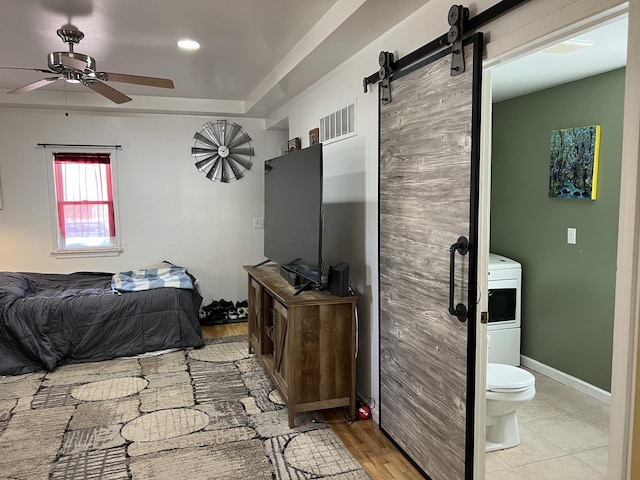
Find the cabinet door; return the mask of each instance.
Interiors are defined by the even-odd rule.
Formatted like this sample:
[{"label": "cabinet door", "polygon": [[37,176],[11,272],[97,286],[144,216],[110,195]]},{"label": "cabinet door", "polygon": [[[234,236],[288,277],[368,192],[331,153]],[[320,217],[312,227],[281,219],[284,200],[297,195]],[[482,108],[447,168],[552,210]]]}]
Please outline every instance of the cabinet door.
[{"label": "cabinet door", "polygon": [[274,374],[276,382],[280,383],[281,391],[285,392],[287,388],[289,380],[289,360],[288,323],[288,313],[287,308],[278,301],[274,301],[273,307],[274,323]]},{"label": "cabinet door", "polygon": [[250,280],[249,296],[248,305],[249,303],[248,319],[249,341],[254,352],[259,355],[263,353],[262,348],[262,286],[252,278]]}]

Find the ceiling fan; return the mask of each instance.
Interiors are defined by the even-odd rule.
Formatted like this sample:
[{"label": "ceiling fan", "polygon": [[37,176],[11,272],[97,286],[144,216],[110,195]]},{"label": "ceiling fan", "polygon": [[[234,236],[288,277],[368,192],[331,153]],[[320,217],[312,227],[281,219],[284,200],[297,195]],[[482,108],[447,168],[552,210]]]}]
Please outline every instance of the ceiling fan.
[{"label": "ceiling fan", "polygon": [[67,24],[56,31],[58,35],[69,48],[69,52],[52,52],[48,54],[48,69],[13,67],[0,67],[6,69],[33,70],[54,75],[7,92],[11,94],[25,93],[38,89],[58,80],[63,80],[70,83],[81,83],[97,93],[118,104],[129,102],[131,98],[103,82],[110,81],[165,88],[174,88],[173,80],[161,78],[126,74],[103,72],[96,71],[96,63],[94,58],[74,51],[74,45],[78,44],[84,37],[84,33],[72,24]]}]

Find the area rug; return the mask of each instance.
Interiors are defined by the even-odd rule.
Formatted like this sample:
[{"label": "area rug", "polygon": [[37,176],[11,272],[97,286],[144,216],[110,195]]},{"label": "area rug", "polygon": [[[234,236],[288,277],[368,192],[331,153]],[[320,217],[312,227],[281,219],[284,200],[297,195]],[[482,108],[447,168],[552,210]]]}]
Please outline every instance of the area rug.
[{"label": "area rug", "polygon": [[202,349],[176,351],[136,358],[123,358],[101,362],[64,365],[54,371],[0,378],[0,479],[87,479],[243,479],[322,479],[355,480],[371,479],[317,412],[296,415],[296,428],[288,428],[287,411],[277,391],[253,355],[249,355],[245,336],[210,340]]}]

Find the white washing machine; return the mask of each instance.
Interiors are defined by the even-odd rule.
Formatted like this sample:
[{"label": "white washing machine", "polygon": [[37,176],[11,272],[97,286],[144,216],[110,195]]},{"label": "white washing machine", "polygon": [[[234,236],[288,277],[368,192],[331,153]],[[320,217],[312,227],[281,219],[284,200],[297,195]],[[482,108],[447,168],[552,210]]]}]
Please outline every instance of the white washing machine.
[{"label": "white washing machine", "polygon": [[489,275],[488,282],[489,304],[488,308],[489,312],[488,332],[490,339],[489,343],[488,358],[489,363],[497,363],[516,366],[520,365],[521,327],[521,293],[522,273],[521,264],[514,260],[500,255],[489,253]]}]

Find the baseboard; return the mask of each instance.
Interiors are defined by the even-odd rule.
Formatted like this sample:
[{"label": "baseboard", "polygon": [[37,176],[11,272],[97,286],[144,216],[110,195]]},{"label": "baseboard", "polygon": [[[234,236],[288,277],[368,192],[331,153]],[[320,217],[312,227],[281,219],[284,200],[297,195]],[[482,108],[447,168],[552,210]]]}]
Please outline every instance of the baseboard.
[{"label": "baseboard", "polygon": [[568,374],[549,366],[523,355],[520,356],[521,365],[553,379],[565,385],[575,389],[581,392],[605,403],[611,405],[611,393],[606,391]]}]

